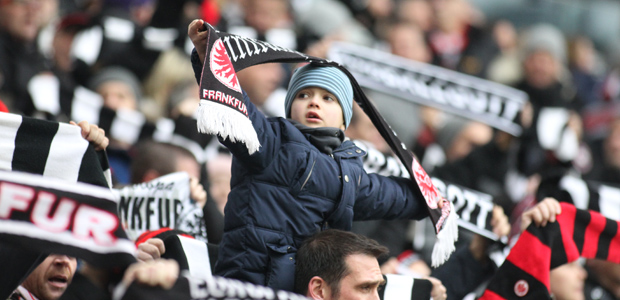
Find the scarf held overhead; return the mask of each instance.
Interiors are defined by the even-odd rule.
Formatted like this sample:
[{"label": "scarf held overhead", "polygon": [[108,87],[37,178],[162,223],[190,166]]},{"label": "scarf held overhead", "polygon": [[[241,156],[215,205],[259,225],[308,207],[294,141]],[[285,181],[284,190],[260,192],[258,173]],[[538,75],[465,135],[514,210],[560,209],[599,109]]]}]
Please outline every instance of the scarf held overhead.
[{"label": "scarf held overhead", "polygon": [[[354,99],[368,116],[383,137],[414,179],[413,190],[425,201],[437,235],[437,241],[433,250],[432,266],[438,266],[447,260],[455,248],[454,243],[458,237],[457,216],[451,203],[440,195],[430,178],[412,154],[401,141],[365,95],[356,80],[346,68],[335,62],[310,56],[261,41],[216,31],[212,26],[205,24],[208,33],[205,57],[200,84],[200,106],[198,110],[198,127],[200,132],[219,135],[223,138],[244,143],[251,154],[259,150],[260,146],[257,135],[249,118],[236,72],[253,65],[272,62],[292,63],[299,62],[313,63],[318,66],[329,66],[338,68],[350,79],[354,93]],[[438,208],[441,201],[443,208]]]}]

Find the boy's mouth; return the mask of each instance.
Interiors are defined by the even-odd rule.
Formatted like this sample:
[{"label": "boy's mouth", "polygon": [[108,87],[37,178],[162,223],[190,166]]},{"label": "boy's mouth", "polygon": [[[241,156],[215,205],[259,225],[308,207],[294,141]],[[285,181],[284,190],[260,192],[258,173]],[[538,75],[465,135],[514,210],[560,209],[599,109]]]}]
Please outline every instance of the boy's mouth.
[{"label": "boy's mouth", "polygon": [[317,122],[321,121],[321,119],[317,113],[311,111],[306,114],[306,120],[308,120],[310,122]]}]

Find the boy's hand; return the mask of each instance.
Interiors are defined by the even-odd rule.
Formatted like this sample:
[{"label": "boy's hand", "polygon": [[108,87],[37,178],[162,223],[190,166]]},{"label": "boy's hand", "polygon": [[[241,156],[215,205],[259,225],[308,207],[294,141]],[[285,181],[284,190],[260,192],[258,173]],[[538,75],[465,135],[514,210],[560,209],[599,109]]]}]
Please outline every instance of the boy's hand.
[{"label": "boy's hand", "polygon": [[199,56],[201,62],[204,62],[206,50],[206,44],[208,36],[208,31],[204,30],[205,22],[201,19],[195,19],[189,24],[188,29],[188,34]]},{"label": "boy's hand", "polygon": [[137,259],[142,262],[157,260],[161,258],[161,255],[165,253],[165,248],[163,240],[158,238],[151,238],[140,244],[137,249]]},{"label": "boy's hand", "polygon": [[76,123],[72,120],[69,124],[79,126],[81,129],[81,133],[84,138],[95,145],[95,150],[105,150],[109,144],[109,139],[105,135],[105,131],[96,125],[90,124],[86,121],[81,121],[80,123]]},{"label": "boy's hand", "polygon": [[549,222],[556,222],[556,215],[561,214],[561,208],[560,204],[556,199],[552,198],[545,198],[545,199],[532,208],[526,211],[522,214],[521,225],[521,231],[525,230],[533,221],[537,226],[545,226]]},{"label": "boy's hand", "polygon": [[207,194],[204,188],[197,178],[191,176],[190,181],[190,197],[199,204],[199,205],[202,209],[206,203],[207,199]]}]

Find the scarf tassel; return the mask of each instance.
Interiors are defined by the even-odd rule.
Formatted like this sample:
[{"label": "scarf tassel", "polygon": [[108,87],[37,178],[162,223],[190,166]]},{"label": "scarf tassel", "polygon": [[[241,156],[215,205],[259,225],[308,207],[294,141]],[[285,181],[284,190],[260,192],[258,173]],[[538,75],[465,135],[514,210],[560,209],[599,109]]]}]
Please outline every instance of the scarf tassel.
[{"label": "scarf tassel", "polygon": [[245,144],[250,155],[259,150],[260,144],[257,134],[252,124],[250,119],[246,116],[224,105],[211,101],[201,100],[197,115],[197,124],[199,132],[209,134],[213,134],[218,135],[224,139],[229,139],[233,142],[240,142]]},{"label": "scarf tassel", "polygon": [[455,247],[454,243],[458,240],[458,217],[453,206],[452,202],[447,201],[450,206],[450,213],[446,219],[442,229],[437,233],[436,237],[436,241],[433,248],[432,255],[432,267],[437,267],[441,265],[447,261],[452,253],[455,251]]}]

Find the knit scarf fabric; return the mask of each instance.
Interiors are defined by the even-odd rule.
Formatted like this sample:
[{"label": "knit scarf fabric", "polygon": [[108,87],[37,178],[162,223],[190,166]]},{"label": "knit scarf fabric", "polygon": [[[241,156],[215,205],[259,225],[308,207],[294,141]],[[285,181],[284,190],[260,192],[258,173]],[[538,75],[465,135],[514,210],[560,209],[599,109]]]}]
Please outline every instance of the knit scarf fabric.
[{"label": "knit scarf fabric", "polygon": [[532,223],[521,235],[506,259],[492,279],[484,293],[480,299],[486,300],[507,299],[550,299],[550,270],[561,265],[575,261],[580,257],[605,260],[615,263],[620,263],[620,237],[618,230],[619,222],[606,218],[596,211],[577,209],[573,204],[561,203],[562,213],[557,216],[557,221],[540,228]]},{"label": "knit scarf fabric", "polygon": [[[244,143],[250,155],[259,150],[260,146],[257,135],[249,118],[247,107],[243,101],[242,91],[236,73],[244,68],[259,64],[273,62],[289,63],[304,62],[326,67],[335,67],[341,70],[350,80],[353,88],[355,100],[369,117],[382,136],[406,167],[412,179],[412,189],[420,198],[425,200],[429,214],[438,238],[433,251],[432,265],[437,266],[446,261],[454,250],[454,243],[458,237],[457,216],[450,202],[441,196],[429,177],[413,155],[399,139],[371,102],[367,98],[358,83],[348,70],[336,62],[306,55],[302,53],[253,39],[217,31],[212,26],[205,24],[207,34],[205,60],[201,63],[203,67],[200,80],[200,106],[198,110],[198,128],[200,132],[218,135],[222,138]],[[444,205],[442,210],[438,205],[441,201]]]},{"label": "knit scarf fabric", "polygon": [[341,145],[345,138],[344,132],[337,128],[324,127],[318,128],[314,128],[308,127],[298,122],[289,119],[290,122],[305,135],[310,143],[317,148],[323,153],[330,155],[332,154],[334,149]]}]

